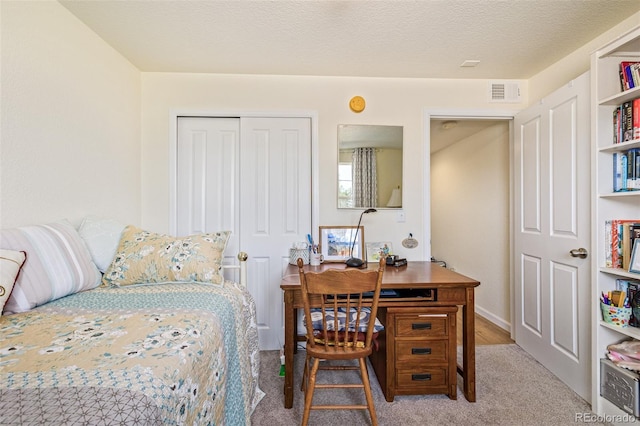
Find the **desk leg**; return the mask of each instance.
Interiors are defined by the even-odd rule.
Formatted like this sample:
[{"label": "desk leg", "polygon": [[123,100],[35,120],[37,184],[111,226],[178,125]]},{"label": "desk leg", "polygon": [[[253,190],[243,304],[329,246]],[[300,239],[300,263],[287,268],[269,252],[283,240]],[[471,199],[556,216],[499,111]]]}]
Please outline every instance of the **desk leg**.
[{"label": "desk leg", "polygon": [[466,289],[466,304],[462,307],[463,321],[463,334],[462,338],[463,346],[463,360],[462,371],[464,387],[463,391],[468,402],[476,402],[475,355],[475,317],[474,294],[474,288]]},{"label": "desk leg", "polygon": [[296,319],[294,317],[295,310],[293,307],[293,291],[284,291],[284,304],[285,322],[284,326],[285,340],[284,350],[285,360],[284,400],[284,407],[288,409],[292,408],[293,404],[293,382],[294,349],[296,344],[295,339],[295,323]]}]

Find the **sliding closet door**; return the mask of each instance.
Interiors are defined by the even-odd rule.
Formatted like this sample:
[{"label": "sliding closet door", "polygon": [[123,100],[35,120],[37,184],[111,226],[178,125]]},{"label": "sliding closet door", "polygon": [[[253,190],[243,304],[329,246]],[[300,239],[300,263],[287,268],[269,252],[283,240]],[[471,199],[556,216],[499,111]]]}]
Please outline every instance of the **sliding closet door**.
[{"label": "sliding closet door", "polygon": [[225,263],[236,263],[235,256],[240,251],[248,252],[248,287],[256,302],[260,346],[263,350],[280,348],[283,343],[283,300],[280,285],[283,272],[288,263],[289,248],[296,241],[303,241],[311,229],[311,123],[309,118],[244,118],[178,117],[177,179],[177,235],[224,230],[232,230],[232,236],[225,254]]},{"label": "sliding closet door", "polygon": [[233,231],[225,253],[225,264],[236,264],[235,257],[240,250],[239,236],[240,232],[238,207],[239,177],[239,154],[240,118],[183,117],[178,117],[177,176],[177,235],[181,236],[199,233],[227,230]]}]

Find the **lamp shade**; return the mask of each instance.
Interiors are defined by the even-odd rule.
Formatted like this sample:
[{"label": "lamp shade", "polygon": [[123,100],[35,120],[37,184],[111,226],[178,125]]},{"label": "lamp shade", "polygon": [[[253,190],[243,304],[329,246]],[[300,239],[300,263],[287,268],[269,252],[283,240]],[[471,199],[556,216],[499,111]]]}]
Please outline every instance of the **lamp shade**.
[{"label": "lamp shade", "polygon": [[401,199],[401,195],[400,188],[394,188],[392,191],[391,195],[387,204],[385,205],[388,207],[401,207],[402,204]]}]

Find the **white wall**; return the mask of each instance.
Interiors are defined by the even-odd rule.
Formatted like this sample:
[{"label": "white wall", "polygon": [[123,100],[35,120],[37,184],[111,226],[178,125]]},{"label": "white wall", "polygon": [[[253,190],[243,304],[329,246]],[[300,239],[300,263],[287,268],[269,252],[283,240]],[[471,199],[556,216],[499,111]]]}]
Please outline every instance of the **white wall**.
[{"label": "white wall", "polygon": [[[428,189],[430,185],[428,148],[424,146],[423,110],[519,110],[587,70],[591,51],[640,22],[640,12],[524,83],[522,104],[488,104],[486,80],[344,78],[141,73],[56,2],[0,1],[1,59],[0,63],[1,105],[0,150],[0,228],[67,218],[76,224],[87,214],[102,214],[159,231],[169,231],[169,118],[171,109],[185,111],[313,112],[319,119],[317,137],[320,166],[320,225],[355,224],[360,212],[336,209],[337,124],[384,124],[404,126],[405,150],[403,191],[406,223],[397,223],[394,210],[382,211],[366,217],[367,240],[393,241],[395,251],[411,260],[422,258],[424,244],[429,244]],[[497,317],[508,318],[508,307],[503,299],[492,299],[489,290],[497,278],[438,250],[435,256],[451,259],[453,268],[463,273],[474,268],[471,275],[483,282],[478,292],[478,307],[494,313]],[[364,96],[368,105],[363,113],[351,113],[347,101],[354,95]],[[400,243],[410,232],[421,242],[419,249],[404,252]],[[502,262],[496,274],[504,273]]]},{"label": "white wall", "polygon": [[[368,215],[364,224],[368,241],[390,241],[397,253],[412,260],[422,259],[424,246],[428,244],[428,214],[423,207],[428,193],[428,148],[424,148],[423,112],[425,108],[505,110],[505,104],[488,103],[488,82],[484,80],[459,80],[348,78],[187,74],[161,73],[143,73],[142,128],[142,213],[144,226],[163,232],[169,231],[169,119],[171,110],[203,112],[201,111],[259,111],[277,113],[291,111],[314,111],[318,118],[318,138],[320,170],[319,201],[319,225],[340,225],[357,223],[361,210],[337,210],[336,205],[337,171],[337,124],[376,124],[404,126],[404,179],[403,186],[405,223],[397,223],[395,210],[380,210],[374,215]],[[349,111],[348,100],[355,95],[363,95],[367,104],[365,111],[359,114]],[[400,243],[410,232],[420,241],[421,246],[413,250],[404,249]],[[509,108],[518,109],[523,105],[509,104]]]},{"label": "white wall", "polygon": [[539,100],[557,89],[571,80],[581,75],[585,72],[590,69],[590,57],[592,52],[640,24],[640,12],[637,12],[628,18],[589,42],[569,55],[563,58],[551,66],[529,79],[529,100],[530,104]]},{"label": "white wall", "polygon": [[509,209],[510,205],[509,188],[509,126],[507,121],[490,127],[437,152],[431,157],[432,253],[437,260],[444,260],[449,268],[480,281],[481,285],[476,289],[476,311],[506,329],[510,328],[509,239]]},{"label": "white wall", "polygon": [[53,221],[66,218],[76,225],[87,214],[103,215],[132,223],[140,223],[140,72],[57,2],[16,2],[0,1],[1,53],[0,202],[0,227],[4,228]]}]

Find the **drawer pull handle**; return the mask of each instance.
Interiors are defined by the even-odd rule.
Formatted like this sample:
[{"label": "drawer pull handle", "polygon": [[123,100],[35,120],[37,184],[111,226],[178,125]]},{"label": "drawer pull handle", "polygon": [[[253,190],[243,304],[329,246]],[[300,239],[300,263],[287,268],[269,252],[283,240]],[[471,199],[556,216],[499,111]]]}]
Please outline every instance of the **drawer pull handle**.
[{"label": "drawer pull handle", "polygon": [[420,330],[431,329],[431,323],[412,323],[412,329],[415,330]]},{"label": "drawer pull handle", "polygon": [[431,374],[412,374],[412,380],[415,381],[430,381],[431,379]]},{"label": "drawer pull handle", "polygon": [[413,356],[414,355],[426,355],[431,354],[431,348],[412,348],[411,352]]}]

